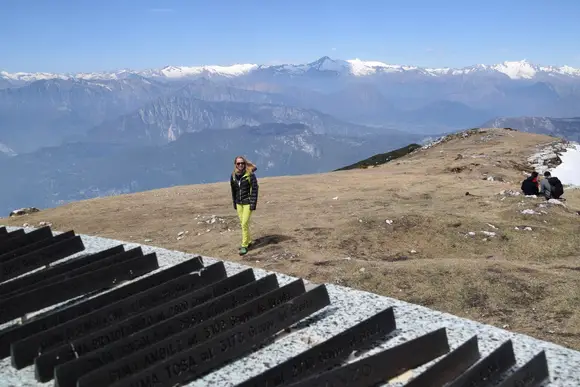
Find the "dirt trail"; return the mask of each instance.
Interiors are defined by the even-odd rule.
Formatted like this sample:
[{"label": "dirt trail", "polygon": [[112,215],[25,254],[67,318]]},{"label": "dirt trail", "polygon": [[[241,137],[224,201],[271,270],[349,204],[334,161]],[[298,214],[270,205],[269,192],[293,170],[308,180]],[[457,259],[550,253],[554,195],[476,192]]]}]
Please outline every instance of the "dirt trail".
[{"label": "dirt trail", "polygon": [[[491,129],[486,132],[458,138],[412,154],[383,166],[361,170],[292,177],[260,178],[260,200],[252,221],[252,232],[257,244],[246,257],[237,256],[237,248],[241,238],[236,214],[232,208],[228,183],[186,186],[79,202],[17,218],[0,220],[0,224],[19,225],[48,221],[58,230],[73,229],[77,232],[154,245],[235,261],[303,277],[312,281],[336,283],[401,299],[551,341],[580,351],[580,217],[573,209],[580,210],[580,191],[566,191],[566,207],[547,205],[543,200],[498,194],[506,190],[519,190],[526,162],[536,145],[551,142],[553,138],[499,129]],[[521,214],[531,208],[536,214]],[[493,181],[483,180],[492,175]]]}]

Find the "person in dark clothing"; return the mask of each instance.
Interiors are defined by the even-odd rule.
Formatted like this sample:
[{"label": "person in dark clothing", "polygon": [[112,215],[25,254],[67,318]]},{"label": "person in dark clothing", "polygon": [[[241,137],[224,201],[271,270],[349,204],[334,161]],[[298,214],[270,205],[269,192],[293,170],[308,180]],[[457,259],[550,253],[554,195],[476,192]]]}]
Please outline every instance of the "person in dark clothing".
[{"label": "person in dark clothing", "polygon": [[554,199],[560,199],[564,192],[562,182],[556,177],[552,177],[550,172],[546,171],[543,178],[540,183],[540,194],[548,200],[553,198]]},{"label": "person in dark clothing", "polygon": [[234,159],[234,171],[230,178],[231,191],[234,209],[236,209],[239,217],[242,231],[242,239],[241,246],[238,254],[243,255],[247,253],[248,249],[252,242],[249,228],[249,224],[252,212],[256,210],[258,198],[258,191],[259,187],[257,179],[254,173],[257,169],[255,165],[250,162],[244,157],[239,156]]},{"label": "person in dark clothing", "polygon": [[530,195],[539,195],[540,191],[539,192],[538,176],[538,172],[534,171],[531,175],[522,182],[521,189],[525,195],[529,196]]}]

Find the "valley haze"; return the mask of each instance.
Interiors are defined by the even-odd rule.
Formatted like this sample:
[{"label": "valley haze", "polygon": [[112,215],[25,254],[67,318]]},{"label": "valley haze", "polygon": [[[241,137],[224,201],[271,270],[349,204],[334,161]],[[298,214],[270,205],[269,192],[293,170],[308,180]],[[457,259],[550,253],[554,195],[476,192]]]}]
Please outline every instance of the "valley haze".
[{"label": "valley haze", "polygon": [[580,118],[580,70],[567,66],[537,65],[524,60],[456,68],[428,68],[355,59],[345,60],[325,56],[309,63],[272,65],[236,64],[225,66],[177,66],[140,70],[127,69],[89,73],[60,74],[46,73],[0,72],[0,176],[11,183],[0,194],[0,211],[8,212],[23,206],[52,207],[78,200],[186,184],[217,182],[227,179],[234,155],[244,154],[257,164],[259,176],[295,175],[332,171],[379,153],[383,153],[414,143],[423,144],[445,134],[473,127],[511,127],[525,131],[579,140]]}]

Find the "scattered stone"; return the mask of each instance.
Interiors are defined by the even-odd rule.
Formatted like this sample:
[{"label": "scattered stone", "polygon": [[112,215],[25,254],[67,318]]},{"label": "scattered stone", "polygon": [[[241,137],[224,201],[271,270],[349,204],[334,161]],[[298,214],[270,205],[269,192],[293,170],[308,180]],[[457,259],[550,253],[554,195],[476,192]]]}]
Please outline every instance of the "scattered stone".
[{"label": "scattered stone", "polygon": [[521,213],[527,215],[531,215],[538,214],[538,212],[537,212],[532,209],[524,209],[526,210],[522,210]]},{"label": "scattered stone", "polygon": [[184,235],[185,233],[186,232],[182,231],[178,233],[177,236],[180,237]]},{"label": "scattered stone", "polygon": [[496,233],[494,232],[485,231],[481,231],[481,233],[489,237],[495,237],[496,235]]},{"label": "scattered stone", "polygon": [[144,242],[147,243],[152,242],[152,239],[145,239]]},{"label": "scattered stone", "polygon": [[24,223],[22,227],[29,227],[29,224],[28,223]]},{"label": "scattered stone", "polygon": [[366,271],[367,270],[363,267],[358,270],[362,273]]},{"label": "scattered stone", "polygon": [[532,231],[532,228],[528,226],[529,227],[525,227],[524,230],[527,231]]},{"label": "scattered stone", "polygon": [[474,232],[469,232],[465,235],[468,236],[474,236],[477,234]]},{"label": "scattered stone", "polygon": [[41,221],[39,222],[39,226],[52,226],[52,223],[51,222]]},{"label": "scattered stone", "polygon": [[33,207],[24,207],[26,208],[22,208],[14,210],[11,213],[10,211],[9,217],[26,215],[38,212],[41,211],[37,208]]},{"label": "scattered stone", "polygon": [[386,223],[390,225],[391,224],[393,224],[393,221],[388,219],[387,218]]},{"label": "scattered stone", "polygon": [[488,223],[487,224],[488,226],[493,229],[499,229],[497,227],[492,224]]},{"label": "scattered stone", "polygon": [[460,160],[464,158],[465,157],[461,154],[458,154],[456,158],[454,159],[456,160]]},{"label": "scattered stone", "polygon": [[334,200],[338,200],[338,196],[334,197],[332,199]]},{"label": "scattered stone", "polygon": [[550,199],[549,198],[548,203],[556,205],[560,205],[564,207],[566,207],[566,206],[562,201],[555,199]]},{"label": "scattered stone", "polygon": [[412,254],[416,254],[418,252],[415,250],[410,250],[411,255]]},{"label": "scattered stone", "polygon": [[519,196],[522,194],[518,191],[510,190],[503,190],[499,192],[499,195],[506,196]]},{"label": "scattered stone", "polygon": [[494,177],[493,176],[489,176],[485,179],[488,181],[495,181]]}]

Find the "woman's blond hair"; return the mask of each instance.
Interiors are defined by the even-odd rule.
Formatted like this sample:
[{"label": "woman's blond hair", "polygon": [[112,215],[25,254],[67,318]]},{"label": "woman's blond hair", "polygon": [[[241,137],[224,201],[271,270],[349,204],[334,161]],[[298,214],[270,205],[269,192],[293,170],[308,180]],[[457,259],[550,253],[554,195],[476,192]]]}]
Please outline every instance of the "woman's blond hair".
[{"label": "woman's blond hair", "polygon": [[238,159],[242,159],[245,163],[246,165],[246,169],[249,173],[253,173],[257,168],[256,167],[253,163],[243,156],[238,156],[234,158],[234,170],[233,172],[235,175],[236,171],[236,162]]}]

